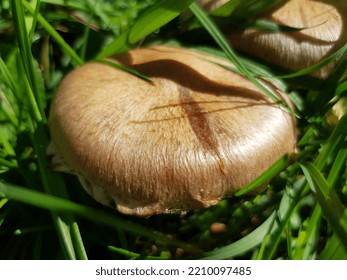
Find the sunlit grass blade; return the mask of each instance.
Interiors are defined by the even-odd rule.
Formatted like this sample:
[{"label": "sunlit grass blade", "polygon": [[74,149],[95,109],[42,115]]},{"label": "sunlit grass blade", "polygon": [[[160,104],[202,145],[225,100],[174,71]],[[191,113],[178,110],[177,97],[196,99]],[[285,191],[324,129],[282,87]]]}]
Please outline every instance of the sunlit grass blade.
[{"label": "sunlit grass blade", "polygon": [[345,75],[347,67],[347,42],[344,47],[345,49],[344,53],[339,58],[337,65],[334,70],[317,91],[316,99],[314,101],[311,105],[318,109],[316,111],[316,115],[324,113],[330,109],[330,100],[334,99],[336,95],[336,86],[339,82],[341,78]]},{"label": "sunlit grass blade", "polygon": [[130,29],[128,36],[128,43],[133,44],[155,31],[175,18],[195,0],[183,0],[179,1],[175,0],[162,0],[148,9],[134,24]]},{"label": "sunlit grass blade", "polygon": [[271,230],[271,236],[268,240],[264,240],[262,246],[264,246],[264,250],[261,252],[261,256],[257,256],[257,259],[262,259],[269,260],[273,258],[280,242],[282,234],[286,228],[295,209],[297,205],[301,198],[306,186],[306,182],[303,180],[299,180],[295,182],[294,187],[287,187],[282,197],[279,207],[277,211],[277,218]]},{"label": "sunlit grass blade", "polygon": [[305,259],[313,259],[316,255],[316,248],[319,236],[319,231],[321,223],[321,211],[319,207],[315,207],[313,212],[310,218],[303,223],[303,225],[298,234],[298,240],[296,241],[295,248],[292,258],[296,260]]},{"label": "sunlit grass blade", "polygon": [[[65,184],[61,178],[57,173],[50,172],[47,168],[46,157],[46,148],[49,140],[42,126],[39,123],[33,135],[33,140],[34,148],[37,154],[38,170],[41,176],[41,178],[45,191],[50,194],[54,194],[67,199],[68,195]],[[52,217],[57,229],[60,240],[63,241],[66,256],[74,258],[80,256],[85,257],[85,251],[83,242],[79,232],[77,229],[77,225],[74,216],[71,214],[62,214],[52,210]],[[75,251],[77,248],[77,254]]]},{"label": "sunlit grass blade", "polygon": [[75,214],[99,224],[104,224],[116,230],[121,229],[131,234],[145,236],[151,239],[167,244],[175,245],[188,251],[198,251],[197,249],[180,241],[169,238],[160,233],[126,221],[113,215],[99,211],[89,207],[75,203],[71,201],[58,197],[13,185],[0,181],[0,195],[3,197],[34,206],[60,213],[63,212]]},{"label": "sunlit grass blade", "polygon": [[0,201],[0,210],[8,201],[8,199],[6,198],[2,198]]},{"label": "sunlit grass blade", "polygon": [[[315,253],[314,251],[318,241],[319,228],[321,223],[322,215],[321,207],[318,205],[316,205],[310,218],[307,226],[305,230],[306,232],[305,238],[302,241],[303,248],[302,251],[296,250],[294,259],[312,259]],[[333,186],[337,183],[337,181],[341,180],[341,174],[343,170],[346,163],[347,151],[347,147],[342,147],[344,148],[340,149],[330,170],[327,181],[333,190]]]},{"label": "sunlit grass blade", "polygon": [[[6,167],[10,169],[17,168],[18,168],[17,162],[15,161],[9,161],[2,158],[0,158],[0,166]],[[1,140],[0,142],[1,144]]]},{"label": "sunlit grass blade", "polygon": [[[309,186],[304,179],[296,182],[298,187],[293,189],[291,192],[295,190],[295,192],[290,194],[285,193],[282,199],[279,211],[279,214],[281,218],[281,222],[278,228],[274,232],[271,241],[271,245],[269,245],[268,249],[264,255],[264,259],[270,259],[274,256],[278,246],[281,239],[281,236],[295,208],[299,202],[302,195],[309,193]],[[345,128],[347,127],[347,114],[341,118],[338,124],[330,136],[326,141],[325,144],[318,155],[314,161],[315,166],[320,170],[323,170],[328,163],[334,159],[341,148],[342,143],[346,137],[347,131]],[[289,189],[286,191],[290,191]]]},{"label": "sunlit grass blade", "polygon": [[25,17],[23,8],[21,0],[11,0],[14,24],[15,24],[17,40],[26,75],[31,88],[31,93],[29,90],[29,101],[33,115],[38,122],[45,121],[44,107],[41,90],[39,84],[38,85],[37,69],[34,65],[34,59],[31,52],[31,44],[29,41],[28,34],[25,21]]},{"label": "sunlit grass blade", "polygon": [[340,82],[342,83],[339,83],[336,89],[336,95],[339,96],[343,93],[347,91],[347,81],[345,80],[343,81]]},{"label": "sunlit grass blade", "polygon": [[76,253],[75,253],[72,239],[70,226],[67,222],[62,219],[62,215],[59,215],[59,214],[52,211],[52,215],[55,222],[57,226],[56,227],[59,233],[58,236],[60,240],[61,246],[64,251],[64,254],[67,259],[74,260],[76,259]]},{"label": "sunlit grass blade", "polygon": [[[44,103],[46,99],[38,81],[39,74],[38,69],[35,65],[34,59],[31,53],[31,44],[24,19],[24,15],[23,2],[27,8],[32,10],[29,4],[26,2],[11,0],[19,48],[23,63],[26,75],[23,80],[27,84],[27,90],[30,107],[31,117],[32,121],[28,121],[30,130],[33,135],[32,142],[37,155],[37,164],[43,185],[47,193],[51,193],[50,184],[57,185],[56,180],[51,180],[52,178],[47,172],[45,159],[46,155],[45,150],[48,141],[44,129],[43,125],[46,121],[46,117],[44,111]],[[70,225],[66,224],[56,212],[52,211],[52,218],[54,222],[66,257],[72,259],[76,259],[75,246],[78,250],[79,253],[85,251],[79,235],[79,232],[70,230]],[[39,16],[34,9],[33,13],[40,20]],[[74,223],[74,218],[70,216],[69,221]],[[83,252],[78,255],[84,257]]]},{"label": "sunlit grass blade", "polygon": [[221,6],[217,8],[211,12],[211,15],[216,16],[222,17],[226,17],[230,16],[239,4],[240,2],[240,0],[236,0],[232,1],[229,1],[224,4]]},{"label": "sunlit grass blade", "polygon": [[203,259],[213,259],[218,260],[231,258],[236,256],[241,255],[247,252],[253,248],[261,244],[272,228],[272,226],[276,218],[276,212],[269,216],[265,222],[264,222],[258,227],[253,231],[246,236],[237,241],[234,242],[228,245],[210,252],[205,252]]},{"label": "sunlit grass blade", "polygon": [[317,200],[321,207],[324,214],[332,228],[339,238],[341,242],[347,250],[347,212],[345,208],[337,196],[334,192],[329,186],[327,181],[315,166],[310,163],[301,166],[307,180]]},{"label": "sunlit grass blade", "polygon": [[271,237],[271,234],[270,233],[268,234],[264,237],[260,246],[260,248],[257,255],[257,260],[261,260],[263,259],[263,255],[266,250],[266,247]]},{"label": "sunlit grass blade", "polygon": [[[2,112],[5,116],[9,122],[11,122],[14,127],[18,127],[19,123],[19,121],[14,111],[13,107],[7,97],[1,89],[0,87],[0,102],[2,106]],[[1,70],[0,68],[0,72],[1,74]]]},{"label": "sunlit grass blade", "polygon": [[77,223],[74,218],[73,218],[71,226],[71,232],[70,236],[73,238],[72,243],[74,246],[74,251],[76,254],[77,259],[82,260],[87,260],[88,258],[81,235],[78,224]]},{"label": "sunlit grass blade", "polygon": [[347,129],[346,131],[347,123],[347,114],[345,114],[340,120],[339,122],[330,136],[326,142],[324,148],[322,149],[314,163],[318,170],[322,170],[325,165],[329,162],[333,161],[337,154],[340,150],[342,147],[343,142],[347,136]]},{"label": "sunlit grass blade", "polygon": [[40,0],[37,0],[32,3],[35,5],[33,16],[33,22],[32,22],[29,34],[29,38],[31,42],[32,41],[36,27],[37,19],[38,13],[39,15],[40,4]]},{"label": "sunlit grass blade", "polygon": [[291,78],[292,78],[308,74],[313,72],[336,60],[339,57],[347,51],[347,44],[346,44],[343,46],[338,50],[332,54],[314,65],[311,66],[296,72],[290,74],[278,76],[278,78],[286,79]]},{"label": "sunlit grass blade", "polygon": [[288,156],[284,156],[275,163],[261,175],[243,188],[237,192],[236,191],[235,196],[241,196],[250,192],[261,186],[265,185],[267,183],[275,176],[285,169],[288,165],[289,161],[289,157]]},{"label": "sunlit grass blade", "polygon": [[[27,31],[24,19],[23,3],[30,10],[35,14],[35,10],[33,11],[27,2],[12,0],[12,6],[14,13],[14,18],[17,35],[17,39],[19,43],[19,47],[29,85],[27,91],[29,93],[34,93],[29,95],[29,103],[31,106],[31,113],[32,122],[30,124],[30,130],[33,134],[32,142],[37,155],[37,163],[42,182],[46,192],[51,193],[50,185],[52,181],[54,186],[57,184],[56,180],[50,180],[53,178],[47,172],[45,159],[46,155],[45,150],[48,141],[43,125],[46,120],[45,114],[43,111],[43,102],[45,101],[45,97],[39,85],[37,67],[34,66],[34,61],[31,52],[31,44],[28,37],[29,35]],[[67,258],[76,258],[76,255],[74,251],[74,245],[78,247],[80,252],[83,251],[83,243],[74,243],[74,240],[79,241],[81,237],[77,236],[73,236],[73,234],[79,234],[75,231],[70,231],[68,223],[67,225],[56,212],[52,211],[52,217],[57,229],[59,237],[61,241]],[[39,22],[40,20],[40,15],[36,15]],[[69,221],[73,221],[73,217],[71,216]],[[25,76],[24,81],[26,82]]]},{"label": "sunlit grass blade", "polygon": [[346,260],[347,258],[347,251],[341,244],[340,240],[335,233],[328,239],[328,240],[326,245],[321,253],[318,257],[318,259],[323,260]]},{"label": "sunlit grass blade", "polygon": [[[79,230],[78,226],[74,219],[72,215],[59,212],[56,212],[56,223],[58,224],[58,229],[60,232],[59,236],[61,244],[65,245],[61,247],[65,249],[64,252],[68,260],[69,259],[73,259],[86,260],[88,259]],[[51,211],[54,213],[56,211]]]},{"label": "sunlit grass blade", "polygon": [[228,58],[232,61],[240,72],[244,75],[261,90],[266,94],[274,101],[284,107],[289,112],[294,115],[298,117],[298,115],[281,100],[277,95],[273,93],[257,80],[251,72],[252,71],[248,70],[234,52],[228,43],[219,29],[216,25],[202,9],[195,3],[190,5],[190,9],[195,16],[206,30],[225,53]]},{"label": "sunlit grass blade", "polygon": [[179,1],[175,0],[161,0],[146,10],[134,23],[126,32],[122,34],[111,43],[103,50],[98,54],[97,58],[102,58],[113,55],[120,52],[127,50],[128,48],[148,35],[154,32],[175,18],[180,15],[180,13],[188,7],[194,0],[183,0]]},{"label": "sunlit grass blade", "polygon": [[75,65],[82,65],[84,62],[73,49],[72,49],[70,45],[65,42],[65,41],[59,34],[49,23],[41,14],[36,12],[30,5],[27,1],[23,1],[23,6],[33,15],[37,14],[37,20],[39,23],[47,32],[57,43],[61,48],[72,60]]},{"label": "sunlit grass blade", "polygon": [[122,65],[109,60],[103,59],[99,59],[97,60],[93,60],[96,62],[103,63],[103,64],[111,66],[129,73],[142,79],[148,82],[153,82],[150,78],[144,75],[137,71],[130,68],[126,67]]},{"label": "sunlit grass blade", "polygon": [[300,31],[306,28],[297,28],[284,25],[281,25],[272,21],[266,20],[256,20],[254,21],[246,22],[245,25],[240,26],[244,29],[253,28],[259,30],[270,32],[287,32]]},{"label": "sunlit grass blade", "polygon": [[333,190],[334,188],[338,182],[339,181],[342,179],[341,176],[347,161],[347,146],[343,146],[339,151],[332,166],[327,179],[329,183],[332,186]]},{"label": "sunlit grass blade", "polygon": [[11,144],[9,140],[4,136],[6,135],[0,134],[0,143],[4,152],[6,152],[7,155],[15,156],[16,152],[15,154],[15,150],[14,148]]}]

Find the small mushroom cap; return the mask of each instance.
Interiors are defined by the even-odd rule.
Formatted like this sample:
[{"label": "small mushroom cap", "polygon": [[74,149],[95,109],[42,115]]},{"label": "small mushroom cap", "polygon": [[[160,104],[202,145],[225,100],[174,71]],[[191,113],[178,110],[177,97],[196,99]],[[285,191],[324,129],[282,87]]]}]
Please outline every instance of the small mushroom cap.
[{"label": "small mushroom cap", "polygon": [[[152,79],[152,83],[114,67],[100,63],[88,63],[67,75],[62,82],[53,101],[49,121],[55,162],[65,162],[68,167],[59,170],[74,172],[78,175],[87,192],[104,205],[116,207],[121,213],[144,216],[160,213],[181,213],[192,209],[210,206],[252,181],[282,156],[295,152],[296,139],[294,118],[284,109],[274,102],[244,77],[216,64],[233,65],[212,56],[181,48],[162,46],[133,50],[114,58],[113,61],[136,70]],[[283,101],[288,102],[287,97],[271,84],[263,82],[265,86],[274,91]]]},{"label": "small mushroom cap", "polygon": [[[270,32],[252,29],[247,29],[241,32],[232,33],[230,37],[232,45],[238,49],[274,64],[295,71],[303,69],[313,65],[321,61],[343,46],[347,41],[347,6],[345,0],[291,0],[284,1],[260,18],[275,22],[281,25],[303,29],[299,31],[282,32]],[[337,61],[335,61],[312,73],[313,76],[320,78],[326,78],[332,71],[336,65]]]}]

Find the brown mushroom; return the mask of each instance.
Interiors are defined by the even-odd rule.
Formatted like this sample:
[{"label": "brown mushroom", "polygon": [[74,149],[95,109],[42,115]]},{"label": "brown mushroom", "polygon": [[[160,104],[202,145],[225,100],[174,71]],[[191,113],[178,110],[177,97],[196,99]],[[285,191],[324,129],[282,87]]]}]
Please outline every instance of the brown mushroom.
[{"label": "brown mushroom", "polygon": [[[296,143],[294,118],[282,107],[271,100],[261,91],[244,77],[217,64],[232,65],[227,62],[212,56],[181,48],[162,46],[133,50],[112,59],[116,62],[136,70],[152,79],[152,83],[114,67],[100,63],[89,63],[75,70],[64,78],[57,92],[51,108],[49,123],[52,140],[49,152],[54,155],[53,163],[57,170],[73,172],[78,175],[86,191],[102,204],[115,207],[122,213],[144,216],[160,213],[180,213],[193,209],[212,205],[252,181],[282,156],[294,152]],[[268,82],[263,84],[273,91],[285,102],[289,102],[286,96]]]},{"label": "brown mushroom", "polygon": [[[270,32],[252,29],[247,29],[241,32],[231,33],[230,38],[232,45],[238,49],[262,59],[285,68],[296,71],[312,66],[335,52],[345,44],[347,43],[347,22],[346,24],[347,6],[345,0],[290,0],[284,1],[259,18],[269,20],[282,25],[302,29],[297,31],[279,32]],[[337,59],[335,61],[312,73],[313,76],[320,78],[326,78],[332,71],[336,65]]]}]

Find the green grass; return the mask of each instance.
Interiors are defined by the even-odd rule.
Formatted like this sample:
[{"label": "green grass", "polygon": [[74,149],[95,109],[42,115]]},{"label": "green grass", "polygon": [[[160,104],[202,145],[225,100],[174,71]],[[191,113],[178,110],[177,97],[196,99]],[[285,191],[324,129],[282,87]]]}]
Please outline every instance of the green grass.
[{"label": "green grass", "polygon": [[[208,16],[191,1],[152,0],[142,1],[122,1],[43,0],[39,1],[3,0],[0,5],[0,259],[250,259],[347,259],[347,167],[347,115],[336,121],[329,113],[333,104],[341,100],[346,113],[346,75],[347,45],[320,64],[296,73],[289,73],[247,57],[243,57],[229,46],[220,30],[219,24],[230,20],[244,25],[245,15],[252,18],[278,1],[271,0],[253,1],[233,1],[215,12],[213,16]],[[234,196],[210,208],[193,211],[185,215],[159,215],[144,219],[125,216],[98,204],[85,193],[75,176],[51,172],[47,167],[46,150],[49,139],[47,121],[50,104],[57,86],[65,74],[87,61],[98,59],[136,47],[165,42],[180,44],[212,53],[233,61],[237,70],[259,86],[255,77],[265,76],[274,80],[286,90],[296,106],[298,121],[299,151],[296,156],[282,158],[265,173]],[[340,64],[332,75],[324,82],[306,75],[337,56],[341,56]],[[210,227],[216,222],[227,224],[227,231],[216,234],[211,232]],[[247,23],[281,32],[284,27],[246,21]],[[255,196],[246,194],[264,183],[268,184],[265,192]],[[275,99],[271,92],[265,92]]]}]

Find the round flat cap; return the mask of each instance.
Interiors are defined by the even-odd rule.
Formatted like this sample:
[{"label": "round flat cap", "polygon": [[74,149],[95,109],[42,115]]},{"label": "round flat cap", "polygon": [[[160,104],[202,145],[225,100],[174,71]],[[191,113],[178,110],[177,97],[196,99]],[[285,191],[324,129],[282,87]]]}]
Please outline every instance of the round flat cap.
[{"label": "round flat cap", "polygon": [[[133,69],[150,78],[150,82],[112,66],[101,63],[88,63],[68,74],[59,87],[52,105],[49,122],[52,140],[50,151],[57,170],[68,171],[78,175],[87,192],[103,204],[117,208],[121,213],[144,216],[160,213],[181,213],[193,209],[210,206],[251,182],[283,155],[293,153],[296,145],[295,120],[283,107],[275,103],[244,77],[219,65],[233,65],[213,56],[177,47],[158,46],[130,51],[109,60]],[[285,102],[289,102],[285,95],[274,86],[264,81],[264,85],[273,91]]]}]

